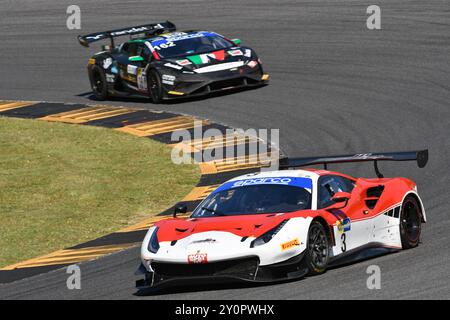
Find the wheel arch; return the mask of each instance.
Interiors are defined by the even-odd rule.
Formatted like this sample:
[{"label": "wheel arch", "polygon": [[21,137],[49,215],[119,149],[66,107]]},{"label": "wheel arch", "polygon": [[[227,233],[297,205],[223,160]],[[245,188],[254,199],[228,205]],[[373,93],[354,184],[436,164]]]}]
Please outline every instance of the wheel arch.
[{"label": "wheel arch", "polygon": [[402,205],[407,196],[410,196],[414,198],[418,203],[420,207],[421,212],[421,219],[422,223],[426,223],[427,222],[425,210],[423,203],[420,197],[416,191],[410,191],[404,194],[402,201]]},{"label": "wheel arch", "polygon": [[325,219],[321,216],[315,216],[311,222],[312,223],[313,221],[317,221],[322,224],[327,234],[327,236],[330,241],[330,245],[331,247],[336,245],[335,239],[334,237],[333,226],[329,225]]}]

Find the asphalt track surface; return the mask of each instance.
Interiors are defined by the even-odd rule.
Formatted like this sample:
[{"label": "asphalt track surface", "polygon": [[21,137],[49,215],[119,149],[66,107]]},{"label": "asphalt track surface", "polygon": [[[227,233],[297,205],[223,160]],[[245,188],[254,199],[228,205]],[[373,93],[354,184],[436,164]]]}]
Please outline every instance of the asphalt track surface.
[{"label": "asphalt track surface", "polygon": [[[133,273],[139,262],[137,248],[81,264],[82,290],[67,290],[65,270],[59,270],[0,286],[0,299],[19,298],[162,299],[344,299],[450,298],[449,208],[445,205],[449,202],[450,126],[450,4],[447,0],[409,1],[400,0],[376,1],[382,10],[382,30],[371,31],[366,28],[366,8],[373,2],[349,1],[275,1],[257,0],[235,1],[96,1],[76,0],[82,11],[82,31],[66,29],[66,7],[74,1],[25,0],[3,0],[0,9],[0,98],[11,99],[92,103],[85,67],[90,51],[78,45],[75,38],[77,34],[168,19],[176,23],[179,29],[210,29],[234,38],[239,38],[257,51],[271,77],[271,84],[263,88],[205,99],[176,103],[156,105],[143,101],[115,101],[111,104],[144,107],[200,116],[238,128],[280,128],[280,145],[285,154],[303,156],[428,148],[430,152],[429,166],[420,170],[412,163],[382,163],[381,168],[386,176],[408,176],[416,181],[427,210],[428,222],[423,229],[422,242],[418,248],[330,270],[323,275],[275,285],[252,287],[216,287],[210,290],[197,287],[154,293],[145,297],[135,296]],[[381,290],[368,290],[366,268],[373,264],[379,265],[382,273]],[[359,164],[332,167],[355,176],[374,176],[371,165]]]}]

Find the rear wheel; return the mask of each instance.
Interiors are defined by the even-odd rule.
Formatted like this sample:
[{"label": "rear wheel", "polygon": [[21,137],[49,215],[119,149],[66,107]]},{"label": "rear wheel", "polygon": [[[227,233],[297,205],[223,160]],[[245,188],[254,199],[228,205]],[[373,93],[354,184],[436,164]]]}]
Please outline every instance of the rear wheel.
[{"label": "rear wheel", "polygon": [[154,103],[160,103],[162,100],[162,94],[163,96],[161,79],[159,73],[155,70],[153,69],[148,72],[147,80],[149,95],[153,102]]},{"label": "rear wheel", "polygon": [[104,70],[97,66],[93,66],[91,73],[91,84],[92,90],[95,96],[98,100],[105,100],[108,96],[107,86],[105,73]]},{"label": "rear wheel", "polygon": [[402,205],[400,216],[400,231],[402,246],[403,249],[407,249],[415,247],[419,244],[421,232],[421,212],[419,204],[415,198],[411,196],[407,196],[404,201]]},{"label": "rear wheel", "polygon": [[320,274],[326,271],[329,259],[329,240],[325,229],[323,225],[318,221],[312,221],[308,233],[306,253],[303,261],[309,272],[309,275],[313,275]]}]

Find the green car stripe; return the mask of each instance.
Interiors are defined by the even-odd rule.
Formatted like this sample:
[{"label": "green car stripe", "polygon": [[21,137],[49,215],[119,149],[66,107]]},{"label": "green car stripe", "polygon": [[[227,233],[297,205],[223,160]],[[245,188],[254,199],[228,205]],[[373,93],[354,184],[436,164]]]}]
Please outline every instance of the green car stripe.
[{"label": "green car stripe", "polygon": [[202,60],[200,56],[201,55],[196,55],[192,56],[188,56],[187,58],[193,63],[197,65],[202,64],[203,64]]}]

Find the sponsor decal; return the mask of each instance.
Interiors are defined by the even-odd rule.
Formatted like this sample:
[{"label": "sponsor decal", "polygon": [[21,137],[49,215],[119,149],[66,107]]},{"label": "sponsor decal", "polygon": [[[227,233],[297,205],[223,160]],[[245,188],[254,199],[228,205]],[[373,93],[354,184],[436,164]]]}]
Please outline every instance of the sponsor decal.
[{"label": "sponsor decal", "polygon": [[281,250],[283,251],[288,250],[292,248],[300,245],[300,242],[298,238],[296,238],[292,240],[281,244]]},{"label": "sponsor decal", "polygon": [[[116,31],[110,33],[110,36],[115,37],[124,35],[129,34],[143,33],[143,32],[152,30],[157,29],[162,29],[165,27],[164,26],[160,24],[156,24],[148,27],[144,26],[140,27],[133,27],[129,29],[120,30]],[[86,37],[87,40],[94,40],[94,41],[109,37],[108,33],[100,33],[95,35],[89,36]]]},{"label": "sponsor decal", "polygon": [[176,63],[180,65],[181,66],[183,66],[193,64],[187,59],[183,59],[181,60],[177,60]]},{"label": "sponsor decal", "polygon": [[339,233],[341,233],[346,232],[351,230],[351,222],[350,218],[347,217],[342,220],[337,221],[337,228]]},{"label": "sponsor decal", "polygon": [[103,67],[104,69],[108,69],[111,65],[112,63],[112,59],[110,58],[108,58],[104,60],[103,63]]},{"label": "sponsor decal", "polygon": [[147,89],[147,79],[146,74],[144,69],[140,68],[138,71],[137,79],[138,89],[141,91],[146,91]]},{"label": "sponsor decal", "polygon": [[258,179],[254,179],[242,180],[238,181],[233,184],[232,187],[236,187],[243,186],[258,184],[280,184],[289,185],[289,183],[293,180],[290,178],[256,178]]},{"label": "sponsor decal", "polygon": [[192,33],[188,34],[188,33],[169,34],[169,36],[165,38],[161,39],[157,39],[151,43],[153,47],[154,46],[158,46],[164,43],[171,42],[175,42],[177,41],[189,39],[202,37],[209,36],[216,36],[216,34],[208,32],[195,32],[197,33]]},{"label": "sponsor decal", "polygon": [[364,154],[356,154],[351,158],[358,159],[381,159],[385,157],[386,156],[380,155],[376,156],[371,153],[368,153]]},{"label": "sponsor decal", "polygon": [[188,33],[182,32],[170,32],[172,33],[163,34],[162,33],[161,38],[168,38],[178,36],[186,35]]},{"label": "sponsor decal", "polygon": [[174,85],[174,81],[176,78],[175,76],[171,75],[163,74],[162,77],[162,83],[170,85]]},{"label": "sponsor decal", "polygon": [[171,63],[167,63],[165,64],[164,65],[164,66],[175,69],[180,70],[183,68],[182,66],[173,64]]},{"label": "sponsor decal", "polygon": [[129,74],[136,75],[137,73],[137,71],[138,67],[133,65],[127,65],[127,73]]},{"label": "sponsor decal", "polygon": [[176,79],[176,77],[172,75],[164,74],[162,76],[163,81],[164,80],[172,80],[172,81]]},{"label": "sponsor decal", "polygon": [[[162,29],[165,27],[160,24],[155,24],[149,28],[145,26],[141,27],[133,27],[129,29],[114,31],[116,32],[112,32],[109,34],[113,37],[134,33],[136,33],[157,29]],[[90,39],[97,40],[102,39],[102,37],[107,37],[107,34],[103,33],[102,33],[95,35],[86,37],[86,39]]]},{"label": "sponsor decal", "polygon": [[251,57],[251,50],[249,49],[245,49],[245,53],[244,56],[249,57]]},{"label": "sponsor decal", "polygon": [[[132,28],[127,30],[123,30],[111,33],[112,36],[118,36],[126,34],[142,32],[149,30],[150,29],[146,27],[142,27],[138,28],[134,27]],[[160,29],[165,28],[160,24],[158,24],[154,26],[153,29]]]},{"label": "sponsor decal", "polygon": [[221,191],[230,189],[240,187],[255,185],[284,185],[300,187],[304,188],[311,191],[312,186],[312,182],[310,178],[296,177],[266,177],[264,178],[255,178],[232,181],[225,183],[216,189],[213,193],[216,193]]},{"label": "sponsor decal", "polygon": [[239,49],[235,50],[228,51],[228,55],[229,54],[232,56],[238,56],[243,55],[243,52]]},{"label": "sponsor decal", "polygon": [[197,252],[198,253],[188,255],[188,263],[191,264],[203,264],[208,263],[207,257],[207,253],[203,253]]},{"label": "sponsor decal", "polygon": [[110,83],[114,83],[115,79],[115,76],[112,74],[108,74],[107,72],[106,77],[106,81]]},{"label": "sponsor decal", "polygon": [[203,243],[215,243],[216,241],[215,239],[209,238],[208,239],[198,240],[192,242],[192,244]]}]

